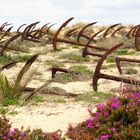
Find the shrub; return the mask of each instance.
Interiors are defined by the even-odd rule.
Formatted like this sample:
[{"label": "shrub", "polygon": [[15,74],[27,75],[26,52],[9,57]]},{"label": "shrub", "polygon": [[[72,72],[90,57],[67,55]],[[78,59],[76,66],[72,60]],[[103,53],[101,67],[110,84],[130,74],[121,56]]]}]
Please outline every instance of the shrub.
[{"label": "shrub", "polygon": [[6,64],[11,62],[12,60],[12,59],[11,55],[4,54],[3,56],[0,56],[0,64]]},{"label": "shrub", "polygon": [[32,57],[32,55],[17,55],[15,58],[15,60],[22,62],[25,62],[31,59]]},{"label": "shrub", "polygon": [[27,80],[24,81],[24,84],[21,84],[21,82],[23,78],[23,77],[28,70],[32,64],[36,59],[38,56],[39,55],[34,55],[33,57],[28,60],[17,76],[16,80],[15,81],[15,82],[10,81],[6,76],[1,73],[0,74],[0,100],[3,105],[13,104],[14,103],[18,101],[23,94],[24,89],[25,89],[27,84],[29,81],[31,77],[30,75],[27,79]]},{"label": "shrub", "polygon": [[76,66],[72,66],[68,69],[69,71],[69,73],[62,73],[56,74],[55,78],[54,79],[55,82],[59,82],[63,83],[67,82],[80,81],[86,80],[90,79],[93,73],[87,66],[79,65],[78,66],[74,65]]},{"label": "shrub", "polygon": [[3,116],[4,117],[0,117],[0,140],[62,140],[61,137],[61,131],[59,130],[56,131],[51,133],[46,132],[46,133],[44,132],[40,129],[36,129],[32,131],[29,129],[24,130],[23,127],[20,129],[15,128],[13,129],[11,128],[11,124],[10,124],[8,119],[7,118]]},{"label": "shrub", "polygon": [[[33,56],[26,62],[26,63],[21,70],[17,76],[16,80],[15,81],[15,82],[10,81],[6,76],[1,73],[0,74],[0,100],[1,104],[5,106],[9,105],[18,104],[18,103],[21,98],[22,97],[27,85],[30,81],[33,75],[33,73],[27,77],[28,78],[23,80],[23,77],[29,69],[32,64],[36,59],[38,56],[38,54],[37,54]],[[48,82],[46,83],[29,94],[23,102],[24,103],[25,101],[29,101],[39,90],[48,84]]]},{"label": "shrub", "polygon": [[67,59],[72,61],[73,62],[80,62],[78,63],[83,62],[90,62],[90,57],[87,57],[85,58],[80,55],[72,53],[67,53],[69,54],[64,54],[61,56],[59,57],[62,59]]},{"label": "shrub", "polygon": [[91,113],[91,118],[90,118],[83,122],[78,124],[79,125],[75,126],[70,125],[67,132],[67,136],[73,140],[82,140],[80,139],[89,140],[97,139],[102,140],[119,140],[124,139],[131,140],[133,139],[138,140],[140,136],[140,93],[135,93],[131,94],[127,94],[116,98],[112,98],[106,103],[108,104],[101,103],[96,106],[97,107],[97,111],[93,113],[91,108],[89,108],[90,115]]},{"label": "shrub", "polygon": [[134,51],[130,51],[127,49],[121,49],[117,51],[116,50],[115,54],[120,55],[131,55],[135,53]]},{"label": "shrub", "polygon": [[[124,140],[139,140],[140,132],[140,93],[134,93],[132,94],[125,94],[118,97],[111,98],[106,104],[102,103],[96,105],[98,111],[94,112],[93,112],[92,108],[88,108],[88,110],[91,116],[90,118],[83,122],[78,124],[77,126],[74,126],[70,124],[67,132],[66,135],[71,140]],[[64,140],[66,139],[62,137],[62,131],[58,130],[52,133],[44,132],[40,129],[36,129],[32,131],[29,129],[24,130],[22,126],[21,130],[16,128],[12,129],[8,119],[4,116],[1,117],[0,118],[0,140]]]}]

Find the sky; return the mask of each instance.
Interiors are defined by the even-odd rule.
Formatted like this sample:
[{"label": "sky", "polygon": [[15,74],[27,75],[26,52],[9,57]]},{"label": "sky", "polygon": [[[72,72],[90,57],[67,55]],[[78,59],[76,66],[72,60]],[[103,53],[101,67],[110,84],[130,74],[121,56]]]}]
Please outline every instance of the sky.
[{"label": "sky", "polygon": [[16,27],[24,23],[31,23],[36,21],[40,21],[42,22],[39,24],[44,24],[48,22],[53,23],[57,23],[57,25],[61,25],[64,21],[71,17],[75,17],[71,24],[73,24],[77,22],[93,22],[97,21],[99,25],[108,25],[116,23],[131,24],[139,24],[140,20],[140,0],[0,0],[0,24],[7,22],[11,23]]}]

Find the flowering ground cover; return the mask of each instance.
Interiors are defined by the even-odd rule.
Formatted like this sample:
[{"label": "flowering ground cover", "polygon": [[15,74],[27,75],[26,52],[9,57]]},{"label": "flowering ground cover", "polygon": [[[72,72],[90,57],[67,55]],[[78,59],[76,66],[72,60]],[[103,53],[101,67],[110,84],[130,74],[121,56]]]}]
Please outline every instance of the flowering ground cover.
[{"label": "flowering ground cover", "polygon": [[60,130],[51,133],[45,132],[44,132],[40,129],[33,130],[27,129],[25,131],[23,126],[21,129],[14,128],[14,129],[11,128],[11,124],[8,119],[4,116],[0,118],[0,140],[64,140],[68,138],[72,140],[122,140],[120,139],[127,140],[139,140],[140,136],[140,93],[139,92],[135,93],[128,93],[122,94],[118,97],[113,98],[109,99],[107,103],[100,103],[96,105],[97,109],[96,113],[92,108],[88,108],[88,110],[91,116],[90,118],[76,125],[74,125],[70,124],[64,138],[62,135],[62,131]]}]

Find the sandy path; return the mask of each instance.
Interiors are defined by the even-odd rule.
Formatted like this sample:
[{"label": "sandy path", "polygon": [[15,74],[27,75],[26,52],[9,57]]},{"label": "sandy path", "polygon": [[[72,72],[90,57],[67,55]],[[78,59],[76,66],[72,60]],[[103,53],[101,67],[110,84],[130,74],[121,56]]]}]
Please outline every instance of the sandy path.
[{"label": "sandy path", "polygon": [[69,124],[72,123],[72,124],[75,123],[81,122],[88,118],[89,116],[89,114],[87,110],[88,106],[89,105],[83,105],[75,103],[57,104],[46,104],[46,106],[43,102],[43,105],[33,106],[27,106],[13,109],[18,112],[18,114],[14,116],[9,115],[8,117],[12,123],[12,126],[20,129],[23,124],[25,129],[26,128],[30,127],[31,129],[36,128],[41,128],[42,130],[51,132],[56,130],[59,129],[63,130],[64,132],[66,131]]}]

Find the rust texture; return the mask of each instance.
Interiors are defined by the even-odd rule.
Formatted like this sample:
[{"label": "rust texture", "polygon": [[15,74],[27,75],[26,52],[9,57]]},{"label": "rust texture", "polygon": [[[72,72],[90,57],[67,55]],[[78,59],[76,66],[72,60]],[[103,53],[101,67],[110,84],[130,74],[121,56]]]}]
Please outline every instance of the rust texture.
[{"label": "rust texture", "polygon": [[69,30],[65,35],[65,37],[70,37],[78,32],[77,29],[78,28],[76,28]]},{"label": "rust texture", "polygon": [[[117,37],[117,33],[126,27],[122,26],[120,27],[121,24],[119,23],[112,25],[106,29],[104,33],[102,32],[105,30],[100,30],[95,33],[91,36],[87,35],[85,31],[88,28],[93,25],[97,23],[98,22],[94,22],[86,25],[79,30],[78,28],[74,28],[67,31],[63,37],[59,36],[63,28],[65,28],[74,18],[72,17],[67,20],[59,27],[55,33],[50,31],[50,29],[54,24],[47,23],[42,26],[41,28],[37,28],[37,25],[41,22],[35,22],[28,25],[26,24],[22,24],[17,30],[16,34],[15,34],[7,39],[1,44],[0,45],[0,56],[4,54],[4,53],[8,48],[9,44],[19,38],[23,41],[23,40],[32,41],[38,43],[40,42],[40,38],[45,36],[46,34],[52,41],[53,48],[56,52],[57,48],[57,44],[58,42],[63,43],[81,46],[83,49],[82,56],[85,57],[88,55],[95,56],[99,57],[99,60],[96,66],[95,71],[93,77],[93,88],[96,92],[98,88],[98,81],[100,78],[117,81],[122,81],[125,83],[135,84],[140,85],[140,81],[122,77],[120,76],[116,76],[103,73],[101,73],[101,68],[103,63],[109,55],[113,53],[116,50],[122,47],[126,47],[122,43],[118,44],[113,47],[109,48],[104,48],[96,45],[98,38],[105,39],[109,34],[110,29],[112,31],[111,36],[112,37]],[[135,44],[134,44],[136,51],[140,51],[140,25],[137,25],[128,30],[125,36],[125,39],[129,39],[134,38],[135,40]],[[120,74],[122,74],[121,62],[123,61],[128,62],[140,63],[140,60],[129,58],[124,58],[118,56],[114,58],[116,62],[116,67],[117,67]],[[1,34],[0,41],[9,34],[13,26],[9,27],[7,26],[12,25],[7,22],[4,22],[0,27],[0,32]],[[62,68],[54,67],[52,67],[52,78],[55,77],[55,76],[57,72],[63,72],[68,73],[71,71],[70,70]],[[10,68],[16,65],[17,61],[14,61],[8,64],[7,64],[0,68],[0,71]],[[81,37],[88,40],[84,41],[82,41]],[[98,50],[100,52],[95,52],[94,50]],[[23,31],[21,31],[21,28],[23,28]],[[76,35],[77,39],[74,39]],[[34,58],[36,59],[38,55]],[[102,33],[102,35],[99,34]]]},{"label": "rust texture", "polygon": [[106,38],[108,34],[109,31],[119,25],[121,24],[119,23],[117,24],[115,24],[111,26],[104,32],[103,37],[104,38]]},{"label": "rust texture", "polygon": [[127,38],[129,39],[135,36],[135,35],[137,28],[139,25],[135,25],[137,26],[132,27],[128,32],[126,35]]},{"label": "rust texture", "polygon": [[122,27],[120,27],[113,32],[111,36],[112,37],[116,37],[115,34],[119,31],[125,28],[123,25]]},{"label": "rust texture", "polygon": [[98,22],[92,22],[94,23],[90,23],[83,27],[79,32],[77,36],[77,42],[81,41],[80,40],[80,38],[81,36],[87,38],[85,39],[90,39],[90,37],[88,37],[88,36],[83,34],[83,33],[85,30],[86,29],[91,26],[97,23]]},{"label": "rust texture", "polygon": [[140,24],[137,28],[135,38],[135,47],[137,51],[140,51],[140,46],[139,48],[140,42]]},{"label": "rust texture", "polygon": [[127,62],[131,62],[140,63],[140,60],[136,59],[128,58],[119,57],[117,57],[115,58],[116,64],[120,74],[122,74],[121,63],[121,61]]},{"label": "rust texture", "polygon": [[70,21],[74,19],[73,17],[71,18],[70,18],[60,26],[60,27],[55,34],[53,38],[53,42],[52,40],[53,43],[53,47],[55,51],[57,48],[57,38],[60,32]]},{"label": "rust texture", "polygon": [[5,69],[8,69],[14,66],[17,66],[15,65],[19,62],[18,61],[14,61],[12,62],[11,62],[7,64],[6,64],[0,68],[0,72]]},{"label": "rust texture", "polygon": [[69,72],[67,69],[55,67],[52,67],[51,71],[52,69],[52,78],[54,78],[56,74],[56,72],[59,72],[57,71],[67,73]]},{"label": "rust texture", "polygon": [[[93,78],[93,88],[96,92],[97,90],[97,86],[99,77],[100,78],[104,78],[100,75],[102,75],[100,71],[103,63],[109,54],[110,54],[114,51],[122,46],[124,44],[120,43],[122,44],[119,44],[111,48],[106,52],[105,53],[98,62],[96,66]],[[109,76],[112,77],[112,76],[113,75]]]}]

